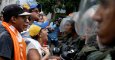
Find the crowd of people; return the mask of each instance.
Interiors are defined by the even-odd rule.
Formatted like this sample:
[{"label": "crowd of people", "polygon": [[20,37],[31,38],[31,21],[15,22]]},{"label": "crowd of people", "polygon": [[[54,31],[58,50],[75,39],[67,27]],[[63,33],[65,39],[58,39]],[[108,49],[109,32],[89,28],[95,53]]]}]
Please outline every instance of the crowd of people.
[{"label": "crowd of people", "polygon": [[2,13],[0,17],[0,60],[115,60],[114,56],[115,54],[115,40],[114,42],[115,35],[114,33],[115,29],[114,25],[115,25],[114,19],[115,13],[115,7],[114,9],[115,1],[113,0],[99,0],[98,3],[92,4],[91,6],[89,5],[87,9],[85,8],[83,8],[87,10],[81,10],[76,13],[73,13],[73,11],[71,8],[72,11],[66,11],[67,15],[65,18],[58,18],[57,20],[51,21],[51,19],[48,19],[44,13],[43,13],[39,7],[39,5],[33,5],[29,6],[28,4],[24,4],[21,6],[17,4],[12,4],[5,6],[1,12]]}]

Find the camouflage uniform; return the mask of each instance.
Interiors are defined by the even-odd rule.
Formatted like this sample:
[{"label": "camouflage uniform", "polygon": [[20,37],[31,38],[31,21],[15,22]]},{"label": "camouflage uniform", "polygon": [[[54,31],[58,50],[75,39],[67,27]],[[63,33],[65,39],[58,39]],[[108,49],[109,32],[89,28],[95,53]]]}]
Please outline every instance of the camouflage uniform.
[{"label": "camouflage uniform", "polygon": [[[93,39],[91,44],[91,41],[89,40],[88,44],[83,47],[81,51],[77,54],[76,53],[76,58],[75,56],[74,60],[115,60],[114,55],[115,57],[115,48],[105,49],[101,50],[100,51],[95,39]],[[92,37],[91,36],[91,38],[92,38]]]},{"label": "camouflage uniform", "polygon": [[[70,51],[71,49],[75,50],[75,54],[71,55],[72,59],[71,57],[72,60],[77,52],[78,53],[82,48],[85,44],[85,40],[81,40],[79,36],[78,36],[75,38],[74,39],[71,33],[69,35],[68,33],[65,37],[64,35],[64,39],[61,45],[60,44],[61,50],[62,53],[60,54],[62,54],[67,51]],[[65,60],[69,59],[68,60],[71,60],[69,58],[70,56]]]}]

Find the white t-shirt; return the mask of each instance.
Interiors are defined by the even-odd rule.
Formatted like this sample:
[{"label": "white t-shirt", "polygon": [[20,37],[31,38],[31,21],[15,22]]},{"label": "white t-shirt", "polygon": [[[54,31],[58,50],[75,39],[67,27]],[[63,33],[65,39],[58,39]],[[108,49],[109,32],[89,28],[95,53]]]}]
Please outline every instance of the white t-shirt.
[{"label": "white t-shirt", "polygon": [[26,53],[28,54],[29,49],[37,49],[42,59],[43,56],[42,55],[43,52],[42,47],[39,42],[31,38],[25,38],[26,44],[27,42]]}]

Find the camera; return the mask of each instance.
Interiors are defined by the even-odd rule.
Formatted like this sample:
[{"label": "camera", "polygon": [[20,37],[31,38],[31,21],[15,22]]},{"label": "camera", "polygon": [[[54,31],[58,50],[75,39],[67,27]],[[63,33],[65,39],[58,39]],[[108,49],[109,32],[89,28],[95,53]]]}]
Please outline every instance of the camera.
[{"label": "camera", "polygon": [[64,60],[73,60],[75,55],[76,55],[77,51],[76,49],[71,49],[68,51],[63,51],[61,55],[59,56]]},{"label": "camera", "polygon": [[[78,50],[72,47],[65,47],[69,49],[65,49],[65,48],[63,49],[62,48],[58,48],[58,47],[53,48],[52,52],[53,52],[53,55],[60,56],[62,60],[73,60],[74,59],[74,57],[76,54]],[[64,49],[65,49],[65,50]]]}]

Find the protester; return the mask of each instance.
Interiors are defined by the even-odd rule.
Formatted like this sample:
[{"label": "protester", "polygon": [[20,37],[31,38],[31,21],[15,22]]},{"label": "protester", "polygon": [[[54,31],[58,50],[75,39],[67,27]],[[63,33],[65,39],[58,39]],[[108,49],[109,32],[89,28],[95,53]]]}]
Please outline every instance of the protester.
[{"label": "protester", "polygon": [[[29,28],[33,23],[34,21],[39,19],[38,14],[39,16],[39,12],[37,8],[37,5],[33,5],[29,6],[28,4],[23,4],[23,7],[24,11],[28,11],[28,9],[31,14],[31,16],[29,18],[29,24],[27,28],[22,32],[21,31],[21,35],[25,38],[26,36],[27,38],[30,37],[29,34],[28,30],[29,32]],[[35,8],[36,10],[37,11],[34,10]]]},{"label": "protester", "polygon": [[[29,28],[29,33],[32,38],[36,36],[36,33],[38,35],[38,33],[42,33],[39,35],[40,36],[33,39],[36,39],[39,40],[40,43],[41,43],[42,46],[43,46],[43,42],[44,40],[48,40],[47,36],[48,34],[46,29],[39,26],[40,27],[40,32],[37,32],[35,33],[34,30],[35,28],[32,27],[32,28],[31,27]],[[33,29],[31,30],[31,29]],[[42,30],[44,30],[42,31]],[[34,25],[34,24],[33,24]],[[39,38],[40,38],[40,39]]]},{"label": "protester", "polygon": [[46,14],[40,13],[41,11],[41,7],[38,3],[38,5],[31,5],[30,7],[30,11],[32,14],[32,16],[30,20],[32,20],[30,22],[31,24],[35,24],[40,26],[45,28],[47,28],[45,27],[49,25],[49,21],[45,15]]},{"label": "protester", "polygon": [[49,32],[48,33],[48,42],[51,47],[52,42],[54,46],[57,47],[58,45],[58,35],[60,31],[59,28],[59,21],[54,21],[56,22],[51,22],[49,26],[50,27],[47,27]]},{"label": "protester", "polygon": [[[28,60],[47,60],[50,54],[48,47],[45,47],[45,49],[43,43],[45,39],[46,41],[47,39],[47,34],[48,36],[46,29],[42,29],[42,28],[36,25],[32,24],[29,29],[29,33],[31,37],[32,38],[25,38],[27,43],[27,54]],[[45,55],[44,56],[44,54],[45,54]]]},{"label": "protester", "polygon": [[3,21],[1,25],[0,26],[0,60],[26,60],[26,45],[23,39],[20,34],[20,32],[22,32],[27,26],[29,21],[28,20],[28,16],[31,14],[23,11],[23,10],[19,5],[15,4],[10,4],[12,5],[9,5],[5,7],[4,8],[2,12],[4,20]]},{"label": "protester", "polygon": [[31,17],[32,21],[32,24],[35,19],[35,21],[39,20],[39,16],[38,18],[40,11],[37,7],[37,5],[34,5],[34,4],[30,6],[29,12],[32,13],[32,19]]}]

